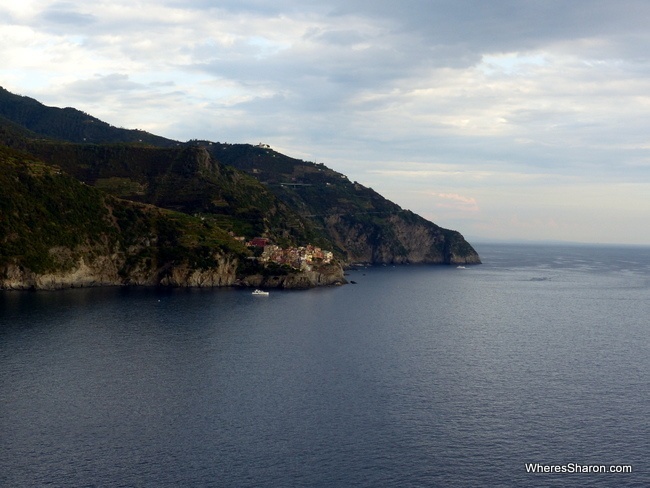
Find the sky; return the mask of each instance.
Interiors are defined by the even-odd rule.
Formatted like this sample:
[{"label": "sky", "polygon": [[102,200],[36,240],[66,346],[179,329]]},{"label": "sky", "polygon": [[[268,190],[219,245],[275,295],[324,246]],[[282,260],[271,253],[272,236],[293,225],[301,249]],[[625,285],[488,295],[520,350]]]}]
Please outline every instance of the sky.
[{"label": "sky", "polygon": [[324,164],[443,227],[458,230],[470,240],[539,240],[650,245],[650,3],[645,0],[317,0],[119,0],[69,1],[23,0],[0,5],[0,86],[52,106],[78,108],[118,127],[143,129],[176,140],[202,139],[233,143],[264,143],[287,155]]}]

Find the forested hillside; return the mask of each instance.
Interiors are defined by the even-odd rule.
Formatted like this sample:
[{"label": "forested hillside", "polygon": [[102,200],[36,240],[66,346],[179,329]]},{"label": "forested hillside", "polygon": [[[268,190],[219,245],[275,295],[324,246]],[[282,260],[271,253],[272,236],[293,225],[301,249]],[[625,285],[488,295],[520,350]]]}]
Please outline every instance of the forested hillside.
[{"label": "forested hillside", "polygon": [[0,141],[8,146],[25,151],[48,164],[59,167],[77,179],[115,196],[199,216],[206,222],[247,238],[263,236],[285,246],[315,244],[334,251],[343,262],[399,263],[480,263],[478,254],[459,232],[444,229],[389,201],[374,191],[323,165],[292,158],[274,151],[266,145],[232,144],[194,140],[182,143],[143,132],[116,128],[76,109],[47,107],[32,99],[0,90]]},{"label": "forested hillside", "polygon": [[218,226],[208,224],[188,215],[116,198],[78,181],[58,168],[40,162],[28,154],[0,146],[0,288],[56,288],[66,286],[86,286],[104,284],[183,284],[178,279],[179,273],[202,273],[205,279],[221,280],[222,284],[232,284],[237,276],[238,267],[250,253],[243,245]]}]

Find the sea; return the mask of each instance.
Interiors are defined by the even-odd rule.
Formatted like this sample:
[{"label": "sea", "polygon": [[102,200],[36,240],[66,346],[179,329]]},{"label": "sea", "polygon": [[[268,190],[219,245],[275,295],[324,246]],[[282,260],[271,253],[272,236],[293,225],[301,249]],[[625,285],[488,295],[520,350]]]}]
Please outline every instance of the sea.
[{"label": "sea", "polygon": [[360,266],[347,271],[349,285],[300,291],[270,290],[269,296],[253,296],[250,289],[93,288],[46,292],[0,292],[0,487],[646,487],[650,486],[650,248],[535,244],[476,244],[484,264],[473,266]]}]

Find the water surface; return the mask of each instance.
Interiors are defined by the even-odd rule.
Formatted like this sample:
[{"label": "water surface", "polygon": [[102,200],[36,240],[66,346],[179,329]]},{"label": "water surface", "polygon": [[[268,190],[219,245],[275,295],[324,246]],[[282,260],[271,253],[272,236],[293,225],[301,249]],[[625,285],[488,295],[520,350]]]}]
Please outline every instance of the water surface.
[{"label": "water surface", "polygon": [[[0,486],[55,486],[242,486],[378,487],[463,486],[650,486],[650,338],[650,250],[645,248],[485,245],[477,247],[485,264],[467,268],[420,266],[362,268],[348,273],[359,284],[305,291],[272,291],[269,297],[253,297],[248,290],[85,289],[54,292],[0,292]],[[632,465],[632,474],[527,474],[525,463],[549,465]]]}]

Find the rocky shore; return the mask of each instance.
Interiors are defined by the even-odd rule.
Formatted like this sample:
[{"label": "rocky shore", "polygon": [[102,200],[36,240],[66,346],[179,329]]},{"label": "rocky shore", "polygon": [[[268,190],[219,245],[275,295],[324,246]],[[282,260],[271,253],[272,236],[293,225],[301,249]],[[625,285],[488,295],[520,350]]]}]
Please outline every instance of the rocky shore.
[{"label": "rocky shore", "polygon": [[156,286],[179,287],[226,287],[233,286],[296,289],[301,289],[333,285],[346,284],[343,269],[339,264],[333,264],[309,271],[298,271],[281,275],[269,275],[255,274],[241,277],[237,275],[237,259],[222,258],[216,267],[205,269],[192,268],[186,264],[165,266],[159,269],[148,269],[144,267],[136,267],[127,275],[120,272],[120,263],[107,257],[101,257],[88,264],[82,257],[75,266],[67,270],[48,273],[37,273],[13,264],[0,269],[0,290],[54,290],[72,288],[107,286]]}]

